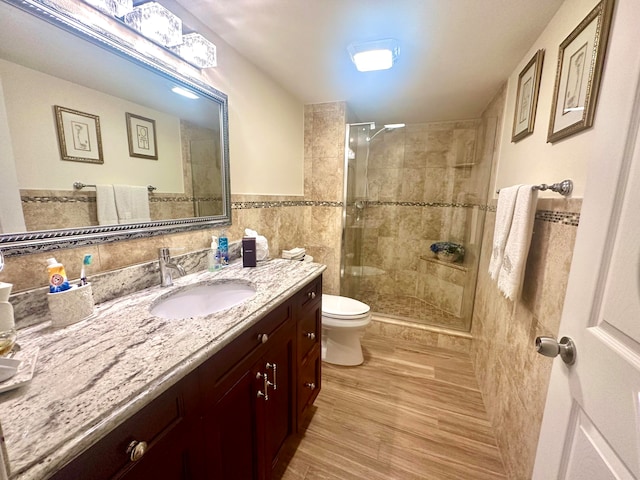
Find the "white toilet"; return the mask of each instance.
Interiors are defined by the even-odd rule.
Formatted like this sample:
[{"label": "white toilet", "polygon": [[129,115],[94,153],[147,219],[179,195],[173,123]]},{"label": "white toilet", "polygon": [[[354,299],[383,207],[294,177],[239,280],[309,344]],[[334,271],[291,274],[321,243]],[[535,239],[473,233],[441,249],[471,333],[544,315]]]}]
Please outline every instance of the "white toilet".
[{"label": "white toilet", "polygon": [[354,299],[334,295],[322,294],[322,360],[329,363],[347,366],[354,366],[362,364],[364,360],[360,340],[366,327],[371,321],[370,309],[368,305]]}]

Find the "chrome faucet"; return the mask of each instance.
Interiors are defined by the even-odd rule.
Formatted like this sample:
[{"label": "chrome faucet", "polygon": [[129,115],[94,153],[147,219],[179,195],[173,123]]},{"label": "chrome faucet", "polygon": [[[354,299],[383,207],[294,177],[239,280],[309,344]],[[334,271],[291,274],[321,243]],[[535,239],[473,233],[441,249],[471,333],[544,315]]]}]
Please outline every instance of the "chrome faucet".
[{"label": "chrome faucet", "polygon": [[171,259],[169,249],[170,248],[164,247],[159,249],[159,263],[161,279],[161,286],[172,286],[173,282],[171,270],[175,268],[181,276],[187,274],[183,266]]}]

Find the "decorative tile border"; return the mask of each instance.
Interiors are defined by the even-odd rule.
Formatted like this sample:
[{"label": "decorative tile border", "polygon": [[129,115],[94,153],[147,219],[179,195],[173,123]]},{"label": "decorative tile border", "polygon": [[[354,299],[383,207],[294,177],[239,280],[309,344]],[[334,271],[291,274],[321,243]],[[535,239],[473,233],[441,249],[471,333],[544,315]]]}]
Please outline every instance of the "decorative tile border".
[{"label": "decorative tile border", "polygon": [[307,206],[320,207],[342,207],[344,202],[318,201],[306,201],[300,200],[298,201],[266,201],[262,202],[258,201],[248,202],[232,202],[231,207],[233,209],[255,209],[268,208],[291,207]]},{"label": "decorative tile border", "polygon": [[540,210],[536,212],[535,219],[537,220],[554,223],[573,226],[578,226],[580,219],[580,213],[572,212],[565,212],[544,210]]},{"label": "decorative tile border", "polygon": [[[95,195],[59,196],[21,196],[22,203],[95,203],[96,199]],[[200,197],[178,196],[162,196],[154,195],[149,198],[149,203],[158,203],[206,201],[222,201],[222,197]]]},{"label": "decorative tile border", "polygon": [[[274,208],[303,206],[322,207],[343,207],[343,202],[319,201],[308,201],[300,200],[298,201],[270,201],[236,202],[232,202],[232,209],[251,209]],[[367,204],[374,207],[379,206],[427,207],[444,208],[477,208],[481,211],[491,212],[496,213],[497,207],[493,205],[470,203],[425,202],[394,202],[372,201]],[[537,210],[535,218],[536,220],[572,226],[579,226],[580,212],[569,212],[542,210]]]}]

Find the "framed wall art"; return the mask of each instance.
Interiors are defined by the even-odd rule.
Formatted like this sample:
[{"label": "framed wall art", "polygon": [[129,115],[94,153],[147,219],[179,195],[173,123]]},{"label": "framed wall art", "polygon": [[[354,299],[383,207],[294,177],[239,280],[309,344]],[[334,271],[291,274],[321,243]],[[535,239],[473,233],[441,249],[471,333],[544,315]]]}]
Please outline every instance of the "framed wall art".
[{"label": "framed wall art", "polygon": [[104,163],[103,156],[99,116],[70,109],[55,105],[54,109],[56,120],[57,133],[61,156],[63,160],[102,164]]},{"label": "framed wall art", "polygon": [[158,157],[155,120],[128,113],[126,113],[126,119],[128,139],[129,151],[130,156],[135,157],[157,160]]},{"label": "framed wall art", "polygon": [[614,0],[602,0],[560,45],[552,107],[547,142],[555,142],[592,126],[594,118],[610,29]]},{"label": "framed wall art", "polygon": [[516,142],[533,133],[535,120],[544,55],[544,50],[538,50],[524,68],[519,75],[513,125],[512,138],[512,142]]}]

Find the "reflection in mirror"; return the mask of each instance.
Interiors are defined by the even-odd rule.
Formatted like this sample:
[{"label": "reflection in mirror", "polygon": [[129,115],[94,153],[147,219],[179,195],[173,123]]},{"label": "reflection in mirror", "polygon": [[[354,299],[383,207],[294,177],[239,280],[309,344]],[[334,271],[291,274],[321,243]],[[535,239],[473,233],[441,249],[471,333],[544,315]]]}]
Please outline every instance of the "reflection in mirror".
[{"label": "reflection in mirror", "polygon": [[[228,163],[227,97],[203,83],[170,70],[161,61],[156,65],[146,57],[136,61],[124,53],[132,53],[112,36],[91,32],[88,39],[68,30],[75,20],[50,9],[49,23],[12,5],[36,4],[46,11],[48,7],[36,0],[1,0],[0,5],[0,124],[2,183],[0,210],[0,246],[7,254],[26,253],[24,242],[47,237],[58,243],[64,238],[90,235],[93,242],[187,229],[203,228],[230,222]],[[144,196],[148,201],[148,214],[140,216],[117,212],[116,216],[97,215],[114,202],[122,206],[121,188],[111,185],[124,186],[125,193],[151,185],[156,189]],[[191,99],[171,91],[177,86],[197,97]],[[99,186],[74,189],[74,182]],[[104,162],[96,161],[99,152]],[[102,47],[95,44],[98,37]]]}]

